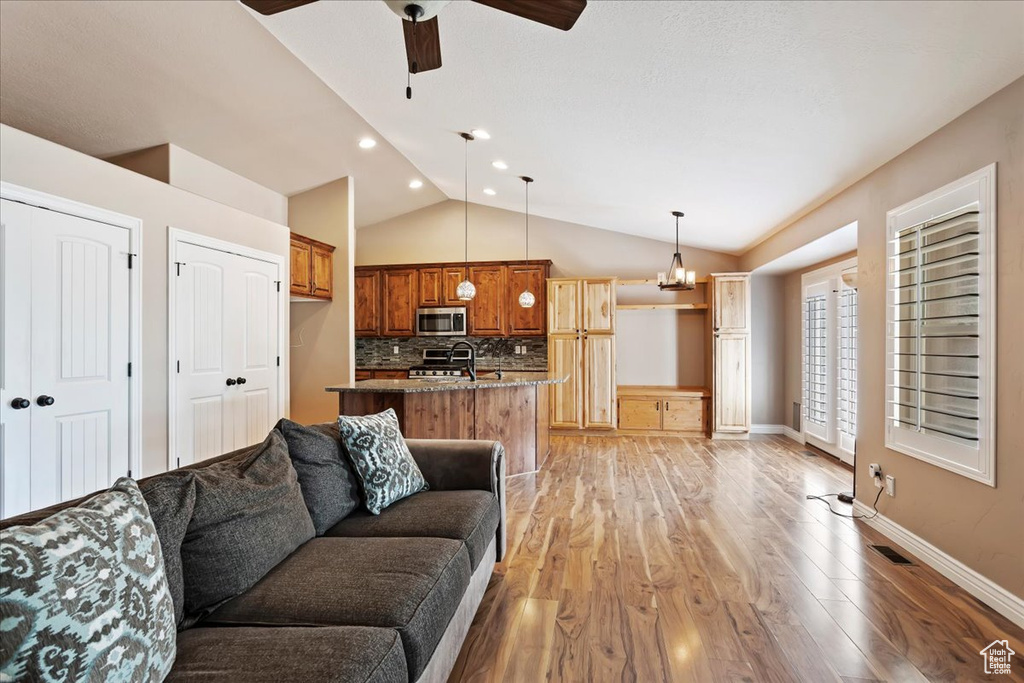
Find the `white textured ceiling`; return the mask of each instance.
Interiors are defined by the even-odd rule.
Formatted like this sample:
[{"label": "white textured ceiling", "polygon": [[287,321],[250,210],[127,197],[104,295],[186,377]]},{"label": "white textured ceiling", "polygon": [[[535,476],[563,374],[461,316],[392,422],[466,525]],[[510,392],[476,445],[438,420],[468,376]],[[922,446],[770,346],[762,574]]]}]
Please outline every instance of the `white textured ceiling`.
[{"label": "white textured ceiling", "polygon": [[[685,210],[684,244],[739,253],[791,218],[868,173],[1024,73],[1024,2],[620,2],[593,0],[568,34],[468,2],[453,2],[438,15],[444,67],[413,78],[414,100],[405,101],[405,61],[400,20],[379,0],[316,3],[259,20],[450,197],[463,197],[462,143],[455,131],[482,126],[494,137],[471,145],[470,201],[516,210],[522,207],[521,173],[532,175],[531,210],[551,218],[672,240],[671,209]],[[491,160],[507,160],[509,172],[494,171]],[[493,198],[482,194],[484,186],[498,190]]]},{"label": "white textured ceiling", "polygon": [[[0,4],[0,121],[96,157],[105,157],[170,142],[279,192],[289,195],[348,175],[355,176],[357,226],[377,222],[444,199],[444,195],[404,156],[377,135],[376,130],[321,81],[236,2],[158,1],[68,2],[3,0]],[[365,134],[379,138],[377,147],[368,151],[357,148],[357,140]],[[416,192],[407,187],[413,177],[422,177],[426,184]]]}]

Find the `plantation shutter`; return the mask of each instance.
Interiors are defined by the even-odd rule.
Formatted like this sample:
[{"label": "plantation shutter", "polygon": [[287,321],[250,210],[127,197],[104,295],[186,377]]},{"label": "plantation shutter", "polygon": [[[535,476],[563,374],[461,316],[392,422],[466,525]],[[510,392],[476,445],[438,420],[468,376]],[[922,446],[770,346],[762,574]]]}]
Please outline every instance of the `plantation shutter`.
[{"label": "plantation shutter", "polygon": [[839,374],[839,416],[838,425],[841,432],[856,437],[857,383],[856,377],[857,361],[857,291],[850,287],[842,287],[840,293],[840,351]]},{"label": "plantation shutter", "polygon": [[804,407],[805,419],[809,422],[823,427],[827,426],[827,327],[827,300],[824,294],[806,296],[804,304],[805,328]]}]

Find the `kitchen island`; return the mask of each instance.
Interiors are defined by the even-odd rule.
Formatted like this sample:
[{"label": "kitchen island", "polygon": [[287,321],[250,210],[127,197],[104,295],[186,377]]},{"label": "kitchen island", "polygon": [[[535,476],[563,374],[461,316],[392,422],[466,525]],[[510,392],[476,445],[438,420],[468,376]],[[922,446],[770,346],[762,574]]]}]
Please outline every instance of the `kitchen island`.
[{"label": "kitchen island", "polygon": [[565,382],[565,378],[543,372],[505,372],[501,379],[492,374],[479,376],[475,382],[467,379],[437,380],[412,379],[368,380],[326,387],[326,391],[339,393],[339,414],[356,416],[378,413],[390,408],[395,410],[404,436],[410,438],[443,439],[477,439],[502,441],[506,451],[507,475],[513,475],[536,471],[548,455],[548,385]]}]

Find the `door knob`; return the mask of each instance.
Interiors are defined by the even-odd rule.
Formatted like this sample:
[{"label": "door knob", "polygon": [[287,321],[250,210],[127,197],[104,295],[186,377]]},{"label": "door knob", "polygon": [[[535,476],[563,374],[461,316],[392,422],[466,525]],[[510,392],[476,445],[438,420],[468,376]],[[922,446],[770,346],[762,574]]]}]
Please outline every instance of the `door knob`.
[{"label": "door knob", "polygon": [[12,400],[10,404],[12,408],[17,410],[21,409],[25,409],[30,407],[30,401],[22,397],[17,397]]},{"label": "door knob", "polygon": [[237,383],[235,379],[233,378],[228,378],[226,381],[226,385],[229,386],[233,386]]},{"label": "door knob", "polygon": [[246,383],[246,379],[243,377],[238,377],[237,380],[238,385],[242,385]]},{"label": "door knob", "polygon": [[54,404],[55,400],[52,396],[40,395],[37,399],[37,405],[43,407],[50,406]]}]

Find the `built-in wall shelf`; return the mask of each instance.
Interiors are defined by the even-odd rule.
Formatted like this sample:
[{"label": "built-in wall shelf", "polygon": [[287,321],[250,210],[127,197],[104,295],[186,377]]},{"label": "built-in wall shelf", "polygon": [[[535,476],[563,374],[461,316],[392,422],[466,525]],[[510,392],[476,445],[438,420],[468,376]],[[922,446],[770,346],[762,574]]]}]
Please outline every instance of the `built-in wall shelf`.
[{"label": "built-in wall shelf", "polygon": [[644,304],[617,304],[617,310],[704,310],[708,309],[708,304],[704,303],[646,303]]},{"label": "built-in wall shelf", "polygon": [[[643,285],[657,285],[658,283],[657,279],[651,278],[647,279],[618,279],[617,284],[622,286]],[[699,278],[695,280],[696,284],[707,284],[708,280],[705,276],[705,278]]]}]

